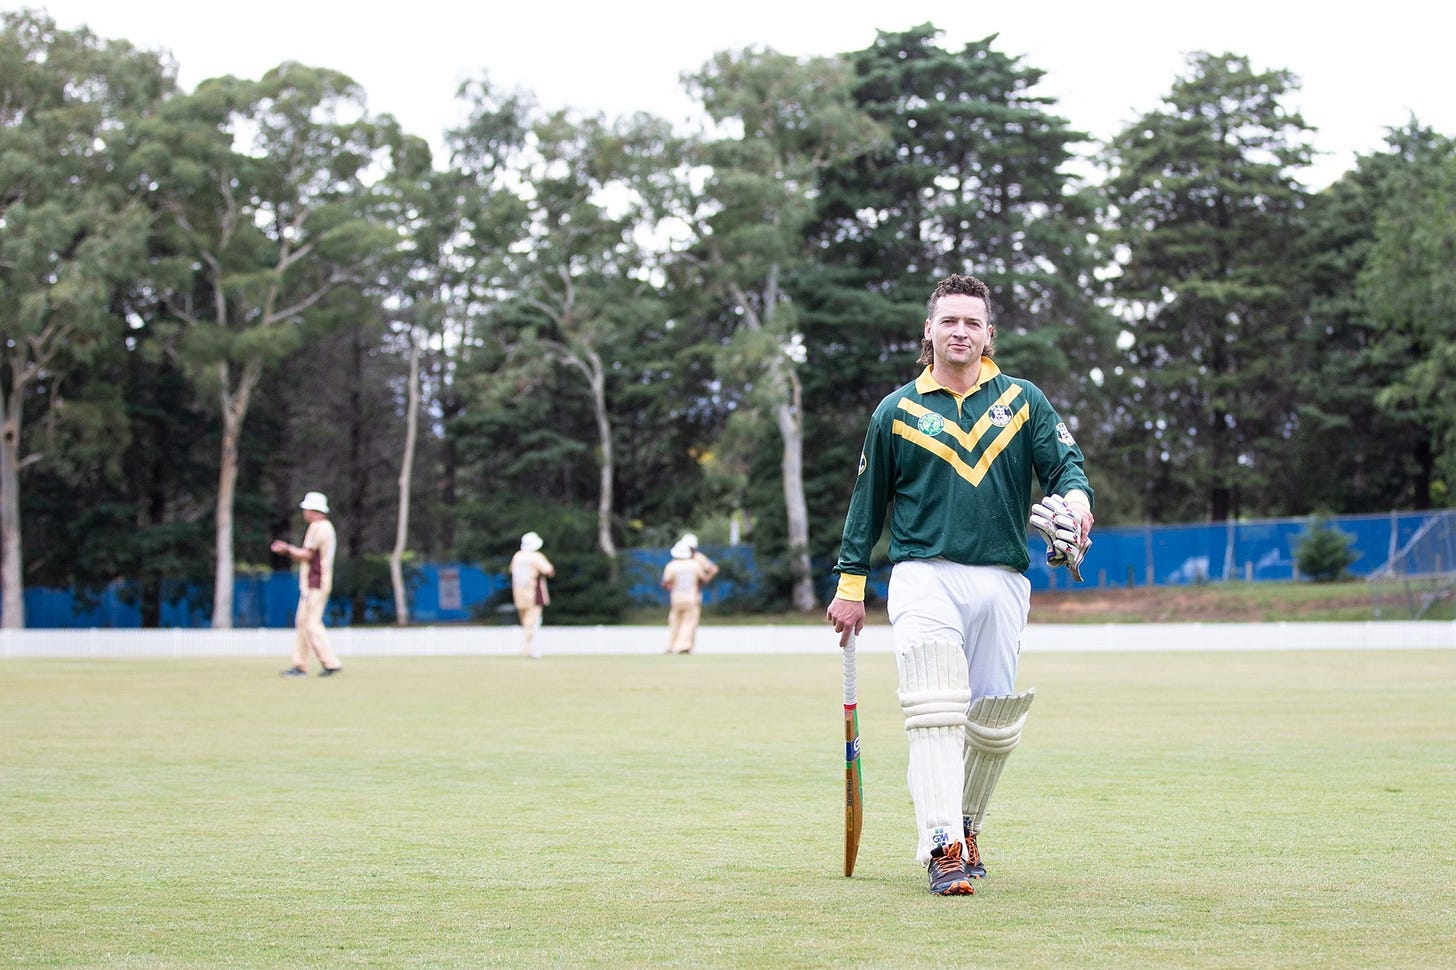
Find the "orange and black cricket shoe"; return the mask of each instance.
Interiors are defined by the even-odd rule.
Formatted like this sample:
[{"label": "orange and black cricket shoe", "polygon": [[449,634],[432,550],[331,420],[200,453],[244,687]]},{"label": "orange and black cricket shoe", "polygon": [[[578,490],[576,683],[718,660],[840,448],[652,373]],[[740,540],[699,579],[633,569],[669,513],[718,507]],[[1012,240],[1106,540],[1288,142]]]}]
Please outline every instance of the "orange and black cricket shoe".
[{"label": "orange and black cricket shoe", "polygon": [[931,893],[944,896],[975,894],[962,854],[964,845],[960,842],[933,850],[928,870]]}]

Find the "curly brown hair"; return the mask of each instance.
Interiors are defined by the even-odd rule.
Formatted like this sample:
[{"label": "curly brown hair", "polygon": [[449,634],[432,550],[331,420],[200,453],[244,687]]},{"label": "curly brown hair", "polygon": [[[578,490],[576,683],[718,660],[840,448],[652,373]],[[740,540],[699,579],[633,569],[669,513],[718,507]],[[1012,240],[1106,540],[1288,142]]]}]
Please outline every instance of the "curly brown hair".
[{"label": "curly brown hair", "polygon": [[[984,354],[993,358],[995,347],[995,330],[992,321],[993,310],[990,290],[987,284],[978,278],[968,275],[952,274],[938,283],[927,302],[927,319],[933,319],[937,303],[942,297],[950,295],[965,295],[982,299],[987,309],[987,319],[991,337]],[[934,353],[931,341],[927,337],[922,337],[920,355],[917,359],[917,364],[930,366],[934,365]]]}]

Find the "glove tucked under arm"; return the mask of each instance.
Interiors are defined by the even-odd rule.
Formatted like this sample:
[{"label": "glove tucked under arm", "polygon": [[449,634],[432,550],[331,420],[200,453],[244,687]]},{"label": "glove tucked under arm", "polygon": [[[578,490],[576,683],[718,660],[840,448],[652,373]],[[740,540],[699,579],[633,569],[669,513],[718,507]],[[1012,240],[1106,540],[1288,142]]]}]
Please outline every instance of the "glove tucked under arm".
[{"label": "glove tucked under arm", "polygon": [[1094,521],[1091,511],[1083,502],[1069,501],[1061,495],[1051,494],[1032,506],[1029,522],[1047,544],[1046,562],[1053,567],[1066,566],[1076,582],[1083,582],[1079,567],[1091,543],[1089,534]]}]

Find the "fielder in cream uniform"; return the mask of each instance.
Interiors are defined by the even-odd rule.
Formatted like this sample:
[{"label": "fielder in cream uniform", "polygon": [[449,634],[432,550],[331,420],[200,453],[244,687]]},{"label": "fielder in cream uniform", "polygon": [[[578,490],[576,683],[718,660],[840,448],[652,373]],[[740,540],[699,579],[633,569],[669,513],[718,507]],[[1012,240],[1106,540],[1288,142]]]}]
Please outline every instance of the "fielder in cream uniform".
[{"label": "fielder in cream uniform", "polygon": [[300,594],[295,618],[296,634],[291,667],[281,672],[286,678],[307,676],[307,661],[310,653],[317,657],[322,667],[319,676],[330,676],[341,671],[341,664],[330,648],[323,619],[332,585],[337,538],[335,528],[327,517],[329,510],[326,495],[312,490],[306,494],[300,505],[308,526],[301,546],[294,546],[283,540],[275,540],[270,547],[274,553],[285,554],[299,563]]},{"label": "fielder in cream uniform", "polygon": [[1082,468],[1083,457],[1068,428],[1040,390],[1027,380],[1009,377],[995,364],[989,288],[975,277],[952,275],[938,284],[929,301],[923,334],[920,376],[883,399],[871,418],[845,523],[838,565],[838,589],[826,613],[844,644],[863,629],[865,588],[872,550],[889,515],[889,559],[893,564],[888,597],[909,753],[908,781],[918,828],[917,860],[928,867],[931,891],[941,895],[971,895],[972,881],[985,875],[977,843],[989,800],[1006,759],[1017,744],[1034,692],[1013,693],[1020,643],[1029,610],[1028,533],[1033,478],[1068,504],[1083,550],[1092,524],[1092,492]]},{"label": "fielder in cream uniform", "polygon": [[550,601],[546,580],[555,576],[554,566],[541,551],[544,543],[540,535],[533,531],[522,535],[519,550],[513,555],[509,567],[511,577],[513,601],[518,613],[523,635],[523,655],[533,658],[540,658],[540,652],[534,645],[534,638],[543,621],[545,607]]},{"label": "fielder in cream uniform", "polygon": [[671,559],[664,569],[660,586],[669,591],[669,637],[666,652],[670,654],[691,654],[694,650],[696,632],[701,620],[702,586],[718,574],[718,568],[707,556],[696,550],[696,537],[689,533],[670,549]]}]

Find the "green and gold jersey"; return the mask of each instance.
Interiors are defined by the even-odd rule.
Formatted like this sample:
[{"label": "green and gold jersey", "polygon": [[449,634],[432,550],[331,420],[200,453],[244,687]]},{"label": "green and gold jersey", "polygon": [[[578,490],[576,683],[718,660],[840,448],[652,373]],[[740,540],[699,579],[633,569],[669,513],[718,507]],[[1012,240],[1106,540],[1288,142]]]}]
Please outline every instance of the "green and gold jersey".
[{"label": "green and gold jersey", "polygon": [[982,358],[979,384],[963,397],[939,385],[928,366],[917,379],[887,396],[874,411],[865,440],[840,548],[838,596],[862,601],[872,553],[889,513],[890,561],[942,558],[967,565],[1001,565],[1023,573],[1030,564],[1027,537],[1033,474],[1047,494],[1081,490],[1091,503],[1093,495],[1083,471],[1083,456],[1068,428],[1042,392],[1029,381],[1005,376],[990,358]]}]

